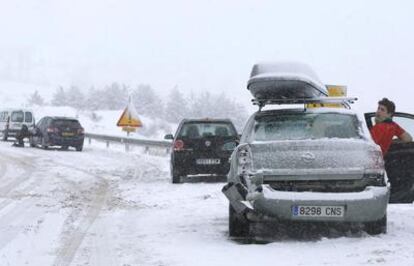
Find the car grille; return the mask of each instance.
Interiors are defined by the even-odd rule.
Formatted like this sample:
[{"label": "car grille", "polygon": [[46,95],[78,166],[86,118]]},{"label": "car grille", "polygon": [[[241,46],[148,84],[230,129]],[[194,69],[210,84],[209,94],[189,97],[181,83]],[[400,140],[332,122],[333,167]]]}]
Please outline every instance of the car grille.
[{"label": "car grille", "polygon": [[264,184],[268,184],[272,189],[280,191],[291,191],[306,192],[304,191],[313,192],[359,192],[364,190],[368,185],[366,180],[362,179],[356,180],[315,180],[281,181],[264,181]]}]

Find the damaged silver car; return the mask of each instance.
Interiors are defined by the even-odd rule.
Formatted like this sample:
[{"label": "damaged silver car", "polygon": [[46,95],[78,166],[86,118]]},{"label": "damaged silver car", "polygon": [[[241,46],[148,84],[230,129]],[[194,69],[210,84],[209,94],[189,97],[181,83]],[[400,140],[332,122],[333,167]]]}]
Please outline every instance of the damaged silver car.
[{"label": "damaged silver car", "polygon": [[316,109],[297,109],[260,111],[252,115],[246,125],[239,145],[232,155],[228,183],[223,190],[230,200],[229,226],[230,236],[242,237],[249,234],[249,226],[250,222],[270,221],[290,221],[355,222],[363,223],[367,232],[373,234],[386,233],[386,213],[390,190],[385,171],[381,152],[371,139],[365,123],[357,114],[349,110],[326,108]]},{"label": "damaged silver car", "polygon": [[[285,222],[348,223],[361,225],[370,234],[385,233],[387,228],[387,207],[390,195],[390,186],[384,166],[384,160],[380,149],[372,140],[363,116],[350,109],[350,105],[355,99],[343,97],[329,97],[326,87],[319,82],[315,74],[307,66],[279,64],[275,65],[254,65],[248,87],[254,98],[253,103],[259,105],[259,111],[253,114],[246,124],[239,144],[232,154],[228,182],[222,190],[230,202],[229,211],[229,233],[231,237],[243,237],[250,236],[252,223],[271,222],[277,225]],[[303,104],[303,108],[297,109],[288,108],[262,111],[262,107],[269,104]]]}]

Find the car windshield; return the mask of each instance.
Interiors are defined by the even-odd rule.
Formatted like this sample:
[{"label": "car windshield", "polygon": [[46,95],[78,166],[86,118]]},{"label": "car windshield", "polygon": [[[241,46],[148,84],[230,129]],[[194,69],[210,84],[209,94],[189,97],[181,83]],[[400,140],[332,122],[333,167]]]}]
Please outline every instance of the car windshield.
[{"label": "car windshield", "polygon": [[80,126],[79,122],[76,120],[69,120],[65,119],[63,120],[57,120],[53,121],[53,126],[58,127],[64,127],[79,128]]},{"label": "car windshield", "polygon": [[362,138],[359,133],[358,126],[358,120],[355,115],[336,113],[300,113],[298,114],[284,114],[260,116],[256,118],[254,129],[254,140],[262,141],[281,140],[297,140],[310,139],[333,138]]},{"label": "car windshield", "polygon": [[14,122],[23,122],[24,116],[24,115],[23,111],[14,111],[16,112],[12,112],[11,117],[11,121]]},{"label": "car windshield", "polygon": [[199,123],[193,122],[195,123],[187,123],[183,125],[180,131],[179,137],[195,138],[210,137],[208,136],[225,137],[234,136],[237,134],[231,124],[225,123],[201,122],[197,122]]}]

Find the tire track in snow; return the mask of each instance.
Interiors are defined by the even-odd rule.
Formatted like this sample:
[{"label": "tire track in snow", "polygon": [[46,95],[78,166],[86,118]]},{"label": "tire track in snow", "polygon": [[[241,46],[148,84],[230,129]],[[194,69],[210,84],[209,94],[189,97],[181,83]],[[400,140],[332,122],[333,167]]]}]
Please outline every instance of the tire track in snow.
[{"label": "tire track in snow", "polygon": [[[6,173],[8,168],[9,169],[23,168],[23,173],[20,174],[16,177],[9,183],[1,187],[0,188],[0,197],[6,197],[12,193],[14,189],[18,187],[21,184],[30,179],[35,169],[35,167],[33,163],[33,159],[32,157],[28,157],[20,158],[8,156],[6,156],[2,157],[8,161],[8,163],[4,164],[5,172]],[[14,166],[12,167],[8,166],[9,164]]]},{"label": "tire track in snow", "polygon": [[36,199],[34,202],[32,198],[28,198],[17,204],[8,212],[0,217],[0,228],[1,232],[0,245],[0,250],[1,250],[21,233],[23,232],[25,227],[38,221],[44,215],[44,211],[40,208],[32,208],[36,203]]},{"label": "tire track in snow", "polygon": [[[22,232],[22,228],[32,223],[42,216],[44,215],[43,210],[34,206],[38,203],[40,199],[35,197],[24,198],[16,199],[13,194],[14,194],[16,189],[29,181],[32,177],[35,170],[32,157],[26,157],[20,158],[9,156],[3,156],[6,162],[3,167],[11,169],[23,169],[23,172],[16,177],[12,177],[13,181],[0,188],[0,195],[4,200],[0,204],[0,210],[4,210],[0,218],[0,228],[1,232],[0,245],[0,250],[2,249]],[[24,195],[30,192],[35,188],[41,186],[43,180],[41,180],[32,185],[22,188],[19,192]],[[8,208],[8,207],[13,204],[15,205]]]},{"label": "tire track in snow", "polygon": [[[95,197],[90,204],[86,211],[86,215],[82,218],[78,225],[75,229],[64,232],[63,233],[67,238],[63,240],[63,244],[59,250],[56,258],[54,264],[61,266],[70,265],[73,260],[89,229],[98,217],[101,210],[106,201],[108,189],[108,185],[107,182],[103,182],[98,188],[96,192]],[[73,224],[73,218],[78,214],[78,210],[74,210],[65,221],[65,225],[69,226]]]},{"label": "tire track in snow", "polygon": [[[61,266],[70,265],[74,259],[77,253],[79,248],[82,244],[91,227],[95,222],[99,215],[107,200],[109,192],[109,185],[106,179],[99,175],[84,169],[66,163],[56,162],[56,165],[80,172],[93,177],[100,183],[94,194],[94,197],[84,212],[86,213],[80,220],[79,225],[75,228],[70,228],[82,212],[82,210],[74,209],[64,222],[65,226],[69,228],[67,231],[63,231],[63,242],[57,254],[54,264]],[[101,243],[95,252],[97,256],[95,259],[102,262],[105,261],[105,265],[113,265],[105,260],[105,258],[111,257],[110,254],[111,251],[105,248],[100,248],[102,244],[106,245],[109,243]],[[104,239],[107,239],[105,230],[99,230]],[[79,186],[78,184],[72,183],[73,186]],[[72,181],[66,180],[64,182],[70,182]]]}]

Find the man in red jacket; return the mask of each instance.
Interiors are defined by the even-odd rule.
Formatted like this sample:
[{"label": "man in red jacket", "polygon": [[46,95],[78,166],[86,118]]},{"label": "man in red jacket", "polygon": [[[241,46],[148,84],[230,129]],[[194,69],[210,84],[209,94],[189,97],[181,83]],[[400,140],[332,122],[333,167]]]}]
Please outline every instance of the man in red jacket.
[{"label": "man in red jacket", "polygon": [[392,143],[392,140],[394,136],[398,137],[401,141],[406,142],[411,142],[412,138],[410,134],[403,129],[396,123],[391,119],[395,112],[395,104],[391,101],[386,98],[384,98],[378,102],[378,108],[376,112],[375,125],[371,128],[370,132],[374,142],[380,146],[384,157]]}]

